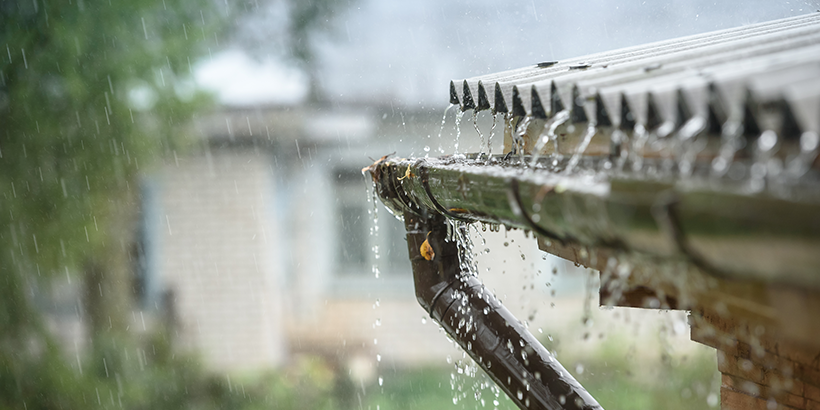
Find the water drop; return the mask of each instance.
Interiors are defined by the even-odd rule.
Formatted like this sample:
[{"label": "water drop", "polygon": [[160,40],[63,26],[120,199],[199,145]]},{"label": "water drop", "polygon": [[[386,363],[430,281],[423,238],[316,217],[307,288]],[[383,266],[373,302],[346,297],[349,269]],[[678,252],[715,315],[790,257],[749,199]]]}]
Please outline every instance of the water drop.
[{"label": "water drop", "polygon": [[710,393],[707,397],[707,403],[709,407],[716,407],[718,404],[718,395],[713,392],[714,393]]}]

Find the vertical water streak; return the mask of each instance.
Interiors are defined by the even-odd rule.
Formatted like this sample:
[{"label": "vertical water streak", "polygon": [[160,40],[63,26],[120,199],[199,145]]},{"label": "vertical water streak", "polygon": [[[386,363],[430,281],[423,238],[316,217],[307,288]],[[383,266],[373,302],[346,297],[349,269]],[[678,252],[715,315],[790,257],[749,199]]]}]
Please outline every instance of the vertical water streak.
[{"label": "vertical water streak", "polygon": [[372,202],[372,209],[368,210],[368,214],[371,214],[373,223],[370,229],[371,242],[373,245],[371,249],[373,251],[374,261],[371,270],[377,280],[380,276],[379,261],[380,257],[379,248],[379,224],[378,205],[379,201],[377,195],[376,190],[374,185],[368,183],[367,185],[368,202]]},{"label": "vertical water streak", "polygon": [[[379,242],[379,216],[378,207],[379,201],[376,190],[375,184],[367,183],[368,201],[372,201],[372,209],[367,212],[372,213],[373,219],[373,224],[370,229],[371,243],[373,243],[372,249],[374,257],[372,268],[372,272],[377,280],[380,280],[380,271],[379,267],[380,263]],[[379,340],[375,336],[377,332],[377,327],[381,326],[381,322],[378,311],[380,304],[380,299],[376,298],[373,306],[374,312],[374,322],[373,327],[374,331],[374,337],[373,341],[375,353],[376,361],[375,365],[380,386],[383,386],[383,376],[380,372],[380,366],[381,356],[376,346]]]},{"label": "vertical water streak", "polygon": [[477,113],[478,111],[474,109],[473,112],[473,124],[474,128],[478,134],[480,140],[478,153],[476,159],[476,160],[480,160],[482,152],[483,152],[484,141],[484,137],[477,123]]},{"label": "vertical water streak", "polygon": [[497,117],[498,117],[497,113],[493,113],[492,118],[493,116],[493,120],[490,133],[488,137],[487,144],[487,159],[488,161],[492,161],[492,141],[495,131],[497,124]]},{"label": "vertical water streak", "polygon": [[447,114],[450,110],[451,109],[456,106],[455,104],[451,104],[446,108],[445,109],[442,118],[440,126],[440,129],[438,133],[438,140],[439,144],[438,151],[443,154],[445,152],[443,148],[442,137],[443,130],[446,123],[446,118]]},{"label": "vertical water streak", "polygon": [[683,127],[677,132],[677,138],[680,144],[679,149],[675,151],[679,154],[678,162],[678,169],[681,175],[685,177],[691,176],[694,169],[694,165],[697,155],[703,147],[699,145],[696,137],[705,129],[707,123],[705,118],[699,116],[695,116],[685,123]]},{"label": "vertical water streak", "polygon": [[628,137],[620,128],[615,128],[612,132],[610,139],[611,139],[610,156],[614,162],[612,165],[614,166],[618,173],[622,172],[626,159],[626,151],[622,151]]},{"label": "vertical water streak", "polygon": [[528,115],[524,117],[519,123],[512,134],[512,142],[511,153],[519,155],[520,164],[524,164],[524,159],[525,154],[524,149],[524,142],[523,138],[526,133],[529,126],[533,119],[533,117]]},{"label": "vertical water streak", "polygon": [[753,162],[750,169],[749,189],[753,192],[760,192],[766,185],[766,180],[772,176],[773,171],[769,165],[774,156],[779,140],[778,136],[774,131],[767,129],[762,132],[756,140]]},{"label": "vertical water streak", "polygon": [[590,122],[587,128],[586,133],[583,138],[581,142],[577,147],[575,152],[570,159],[565,171],[567,174],[571,173],[573,169],[577,166],[583,155],[590,143],[592,139],[596,133],[596,125],[594,122]]},{"label": "vertical water streak", "polygon": [[548,142],[557,140],[555,132],[559,126],[565,123],[569,118],[569,110],[562,110],[556,114],[556,115],[549,119],[545,125],[544,130],[540,136],[534,147],[530,164],[533,168],[537,163],[541,156],[541,152]]},{"label": "vertical water streak", "polygon": [[643,159],[642,154],[644,145],[650,137],[650,133],[646,129],[643,124],[637,123],[634,128],[634,138],[628,154],[631,161],[632,171],[637,172],[641,170],[643,166]]},{"label": "vertical water streak", "polygon": [[454,154],[456,157],[459,153],[458,151],[459,145],[459,141],[461,133],[461,131],[460,127],[462,116],[463,118],[464,111],[459,110],[457,113],[455,122],[456,130],[456,134],[454,146]]},{"label": "vertical water streak", "polygon": [[710,174],[714,177],[719,178],[726,175],[733,163],[736,154],[743,144],[742,135],[742,125],[739,121],[733,120],[725,123],[721,129],[721,144],[719,154],[712,161]]}]

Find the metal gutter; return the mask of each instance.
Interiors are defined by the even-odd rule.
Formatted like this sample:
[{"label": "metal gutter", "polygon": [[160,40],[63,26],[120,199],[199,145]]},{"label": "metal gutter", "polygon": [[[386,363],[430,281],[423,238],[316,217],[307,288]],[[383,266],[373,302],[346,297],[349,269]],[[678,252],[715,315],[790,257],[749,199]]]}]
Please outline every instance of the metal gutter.
[{"label": "metal gutter", "polygon": [[[570,174],[472,159],[433,158],[429,159],[387,159],[374,165],[371,170],[385,205],[402,212],[407,209],[431,209],[452,219],[503,225],[531,231],[544,238],[559,242],[638,253],[666,261],[675,260],[689,262],[714,276],[788,284],[820,289],[820,276],[816,273],[820,262],[820,188],[818,182],[796,184],[781,197],[769,192],[750,192],[744,182],[715,181],[708,178],[656,179],[623,175],[615,177],[604,174]],[[384,192],[396,193],[385,197]]]}]

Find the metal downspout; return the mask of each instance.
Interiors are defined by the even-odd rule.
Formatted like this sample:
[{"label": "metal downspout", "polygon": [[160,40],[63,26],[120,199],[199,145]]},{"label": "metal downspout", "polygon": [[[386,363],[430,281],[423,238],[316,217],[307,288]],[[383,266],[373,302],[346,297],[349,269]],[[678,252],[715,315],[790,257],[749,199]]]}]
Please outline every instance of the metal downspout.
[{"label": "metal downspout", "polygon": [[460,270],[457,243],[445,240],[447,233],[447,222],[442,215],[435,213],[419,216],[407,213],[405,219],[409,255],[412,265],[417,300],[421,305],[521,409],[602,409],[599,404],[517,319],[483,285],[475,276]]},{"label": "metal downspout", "polygon": [[376,166],[368,168],[376,184],[376,191],[387,207],[404,215],[409,256],[412,264],[416,296],[419,303],[495,382],[520,409],[603,409],[596,401],[523,325],[520,321],[491,294],[475,276],[461,269],[457,242],[447,240],[447,221],[444,215],[412,202],[395,190],[394,181],[398,180],[389,169]]}]

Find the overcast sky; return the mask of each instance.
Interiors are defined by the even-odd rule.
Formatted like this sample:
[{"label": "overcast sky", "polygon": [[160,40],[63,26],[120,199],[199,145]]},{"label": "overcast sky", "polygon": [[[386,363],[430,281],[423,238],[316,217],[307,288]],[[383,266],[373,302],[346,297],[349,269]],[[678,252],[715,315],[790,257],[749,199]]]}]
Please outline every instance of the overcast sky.
[{"label": "overcast sky", "polygon": [[[447,106],[449,81],[530,65],[541,61],[556,60],[660,40],[814,12],[820,8],[820,1],[766,1],[760,0],[728,1],[632,0],[619,2],[604,0],[576,0],[563,2],[527,0],[505,1],[476,0],[464,1],[417,0],[411,1],[385,0],[357,0],[352,7],[337,17],[337,30],[320,44],[321,81],[329,98],[339,101],[390,103],[407,106]],[[299,103],[307,91],[305,75],[270,57],[260,62],[249,58],[237,50],[227,50],[198,65],[196,80],[207,88],[215,90],[223,103],[234,105],[266,103]]]}]

